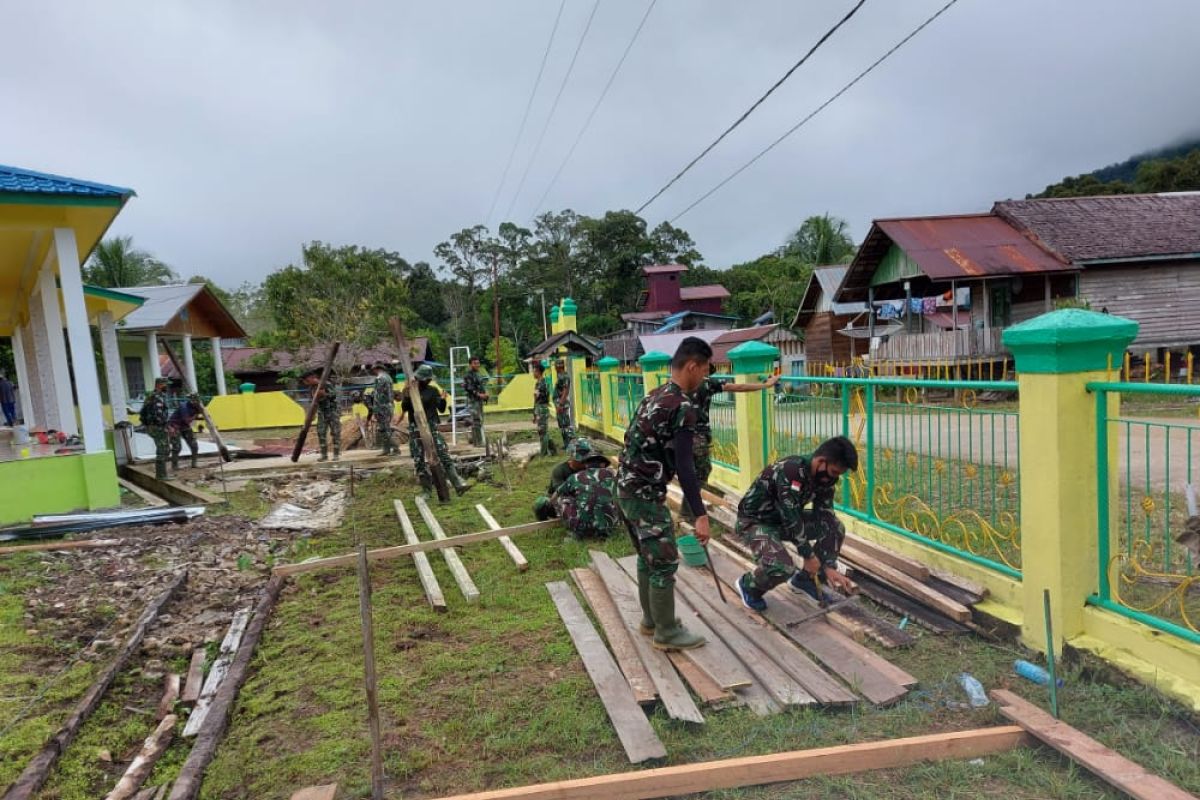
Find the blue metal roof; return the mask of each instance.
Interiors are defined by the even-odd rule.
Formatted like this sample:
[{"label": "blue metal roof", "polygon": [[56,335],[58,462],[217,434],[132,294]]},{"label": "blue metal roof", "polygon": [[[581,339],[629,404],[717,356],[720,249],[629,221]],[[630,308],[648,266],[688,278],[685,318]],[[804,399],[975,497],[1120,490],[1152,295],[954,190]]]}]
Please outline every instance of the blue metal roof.
[{"label": "blue metal roof", "polygon": [[4,165],[0,165],[0,192],[7,192],[48,195],[68,195],[86,197],[126,198],[135,194],[132,189],[76,179],[28,170]]}]

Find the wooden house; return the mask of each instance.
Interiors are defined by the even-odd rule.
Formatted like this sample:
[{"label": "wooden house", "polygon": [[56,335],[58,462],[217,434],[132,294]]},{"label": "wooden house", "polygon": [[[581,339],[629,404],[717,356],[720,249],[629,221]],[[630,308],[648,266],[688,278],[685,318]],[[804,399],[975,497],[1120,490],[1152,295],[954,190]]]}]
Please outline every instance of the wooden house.
[{"label": "wooden house", "polygon": [[867,353],[868,340],[847,335],[843,331],[852,330],[855,325],[862,327],[866,325],[867,304],[862,302],[836,302],[834,298],[848,270],[846,264],[814,268],[792,324],[793,329],[803,331],[803,357],[784,364],[785,372],[792,374],[808,374],[809,368],[824,364],[846,364],[856,357]]}]

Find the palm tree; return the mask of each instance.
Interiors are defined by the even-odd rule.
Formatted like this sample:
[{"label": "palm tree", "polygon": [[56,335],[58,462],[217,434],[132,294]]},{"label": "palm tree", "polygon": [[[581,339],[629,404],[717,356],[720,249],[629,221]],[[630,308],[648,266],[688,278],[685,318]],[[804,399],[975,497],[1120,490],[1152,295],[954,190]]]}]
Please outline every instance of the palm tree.
[{"label": "palm tree", "polygon": [[781,255],[790,255],[800,258],[802,262],[814,265],[827,265],[848,262],[855,252],[855,246],[848,233],[848,224],[843,220],[827,213],[819,216],[810,216],[804,222],[787,240],[781,249]]},{"label": "palm tree", "polygon": [[131,236],[116,236],[103,240],[96,248],[84,267],[84,281],[93,285],[112,288],[152,285],[162,285],[178,281],[180,277],[171,268],[146,251],[135,248]]}]

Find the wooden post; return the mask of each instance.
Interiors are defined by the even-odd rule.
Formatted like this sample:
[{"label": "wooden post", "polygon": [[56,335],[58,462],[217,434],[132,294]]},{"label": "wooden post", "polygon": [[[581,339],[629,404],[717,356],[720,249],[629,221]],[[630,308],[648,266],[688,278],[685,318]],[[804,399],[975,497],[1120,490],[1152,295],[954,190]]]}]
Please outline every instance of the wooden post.
[{"label": "wooden post", "polygon": [[[203,403],[196,402],[207,427],[210,438],[216,446],[223,461],[228,462],[232,460],[228,450],[221,439],[220,434]],[[187,381],[187,373],[167,341],[163,339],[160,343],[176,370]],[[196,393],[196,386],[189,382],[187,388],[190,393]]]},{"label": "wooden post", "polygon": [[[334,341],[331,346],[317,387],[313,392],[312,398],[306,413],[303,425],[300,431],[292,453],[291,459],[293,463],[298,462],[305,440],[310,429],[317,410],[318,395],[324,391],[326,383],[332,371],[333,365],[340,347],[340,342]],[[334,435],[341,436],[339,420],[339,427]]]},{"label": "wooden post", "polygon": [[372,747],[371,761],[372,771],[372,800],[384,800],[382,750],[380,726],[376,688],[375,657],[371,600],[371,590],[366,547],[365,543],[360,543],[358,554],[358,569],[360,604],[360,613],[364,654],[364,676],[368,709],[368,718]]},{"label": "wooden post", "polygon": [[399,318],[394,317],[389,320],[389,326],[396,340],[400,358],[406,377],[406,386],[412,406],[412,410],[424,448],[426,460],[431,472],[439,501],[448,502],[450,498],[446,477],[444,473],[434,445],[430,426],[422,405],[420,395],[414,375],[403,323]]}]

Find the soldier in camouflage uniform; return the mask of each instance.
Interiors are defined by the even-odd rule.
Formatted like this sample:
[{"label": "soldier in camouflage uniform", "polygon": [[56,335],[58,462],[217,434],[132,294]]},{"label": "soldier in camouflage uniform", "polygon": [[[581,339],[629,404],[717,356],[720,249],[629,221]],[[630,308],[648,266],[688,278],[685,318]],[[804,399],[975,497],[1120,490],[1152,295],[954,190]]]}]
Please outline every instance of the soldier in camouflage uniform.
[{"label": "soldier in camouflage uniform", "polygon": [[[696,439],[694,444],[695,466],[700,483],[706,483],[711,475],[712,467],[711,457],[712,433],[710,418],[711,403],[714,395],[724,392],[738,393],[765,390],[773,387],[778,381],[778,375],[772,375],[766,382],[740,384],[714,377],[715,367],[710,367],[710,374],[691,395],[697,411]],[[691,519],[691,511],[686,504],[681,509],[681,514],[686,521]]]},{"label": "soldier in camouflage uniform", "polygon": [[463,377],[463,389],[466,396],[471,420],[471,433],[470,440],[471,444],[480,447],[484,446],[483,415],[484,404],[488,398],[486,377],[480,370],[480,359],[476,356],[471,356],[469,360],[469,369]]},{"label": "soldier in camouflage uniform", "polygon": [[[577,539],[592,538],[608,538],[616,527],[619,516],[614,495],[616,474],[606,459],[593,457],[588,460],[585,468],[570,475],[559,489],[554,499],[558,515],[563,521],[571,535]],[[574,445],[586,440],[576,439]]]},{"label": "soldier in camouflage uniform", "polygon": [[383,455],[388,455],[398,452],[392,436],[392,421],[395,414],[394,405],[394,389],[393,378],[388,372],[384,364],[380,363],[374,366],[375,378],[373,384],[373,392],[371,406],[372,415],[376,425],[376,443]]},{"label": "soldier in camouflage uniform", "polygon": [[171,462],[171,469],[176,472],[179,468],[179,459],[182,449],[182,444],[185,440],[189,446],[191,468],[197,468],[198,444],[192,426],[201,413],[199,397],[193,392],[187,396],[178,406],[168,419],[167,428]]},{"label": "soldier in camouflage uniform", "polygon": [[155,445],[155,474],[157,479],[166,480],[168,476],[166,464],[170,446],[167,425],[170,415],[167,397],[168,379],[164,377],[155,378],[154,388],[151,394],[146,397],[139,415],[141,421]]},{"label": "soldier in camouflage uniform", "polygon": [[572,416],[572,397],[571,376],[567,373],[564,359],[558,359],[555,364],[556,372],[556,381],[554,387],[554,395],[556,415],[556,421],[561,434],[564,448],[569,444],[576,434]]},{"label": "soldier in camouflage uniform", "polygon": [[[810,457],[789,456],[765,467],[739,504],[735,532],[752,551],[756,567],[739,579],[739,589],[744,604],[756,612],[766,609],[765,593],[787,580],[794,591],[805,592],[818,599],[817,579],[820,575],[833,588],[847,590],[851,583],[836,570],[837,560],[846,532],[833,511],[834,490],[839,478],[846,470],[857,470],[858,456],[854,444],[845,437],[839,436],[823,442]],[[798,570],[783,541],[793,541],[803,561],[803,569]]]},{"label": "soldier in camouflage uniform", "polygon": [[[462,494],[469,488],[459,475],[444,439],[438,429],[440,418],[439,414],[447,409],[447,394],[432,385],[433,374],[431,366],[424,364],[415,370],[414,375],[438,460],[447,479],[458,493]],[[424,445],[414,411],[411,398],[406,389],[401,405],[401,420],[408,416],[409,445],[417,476],[422,486],[427,490],[433,488],[432,475],[426,459]]]},{"label": "soldier in camouflage uniform", "polygon": [[555,466],[551,473],[547,492],[536,499],[533,510],[540,521],[559,516],[555,500],[556,495],[571,475],[590,467],[612,466],[608,459],[596,451],[588,439],[576,437],[566,449],[568,456],[566,460]]},{"label": "soldier in camouflage uniform", "polygon": [[638,555],[638,585],[643,617],[640,627],[641,633],[654,636],[654,646],[659,649],[685,649],[704,645],[705,639],[686,630],[675,616],[674,584],[678,561],[672,518],[665,502],[667,485],[677,473],[686,500],[696,515],[695,534],[702,544],[709,539],[709,521],[701,500],[693,453],[697,412],[689,396],[707,376],[712,348],[697,336],[683,339],[672,360],[670,380],[644,397],[626,431],[617,477],[617,504]]},{"label": "soldier in camouflage uniform", "polygon": [[545,379],[545,364],[541,361],[535,361],[533,365],[533,373],[535,382],[534,397],[533,420],[537,427],[540,446],[540,455],[556,455],[557,447],[550,438],[548,432],[549,410],[549,391]]},{"label": "soldier in camouflage uniform", "polygon": [[337,397],[336,381],[332,377],[322,386],[320,382],[320,372],[314,371],[305,375],[304,382],[312,392],[312,402],[316,404],[316,430],[320,452],[319,461],[327,461],[329,457],[329,442],[332,441],[333,461],[340,460],[341,434],[341,424],[339,407]]}]

